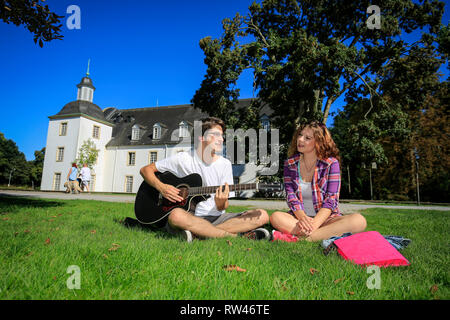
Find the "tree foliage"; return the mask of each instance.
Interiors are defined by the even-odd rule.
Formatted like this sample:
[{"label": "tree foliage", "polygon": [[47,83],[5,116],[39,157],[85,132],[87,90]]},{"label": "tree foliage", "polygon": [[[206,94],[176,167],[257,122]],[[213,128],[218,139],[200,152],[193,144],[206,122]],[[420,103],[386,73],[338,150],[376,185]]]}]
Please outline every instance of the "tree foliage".
[{"label": "tree foliage", "polygon": [[91,170],[97,161],[99,151],[99,148],[98,150],[94,142],[90,137],[89,139],[84,141],[80,148],[78,152],[78,156],[76,160],[77,164],[77,166],[81,168],[85,162],[88,166]]},{"label": "tree foliage", "polygon": [[34,153],[35,159],[31,161],[27,162],[29,163],[30,171],[30,180],[33,181],[34,186],[40,186],[42,178],[43,168],[46,148],[45,147],[40,150],[35,151]]},{"label": "tree foliage", "polygon": [[[374,172],[377,190],[394,188],[399,197],[412,198],[415,185],[413,181],[416,155],[423,161],[425,150],[439,141],[444,141],[445,130],[439,132],[438,138],[419,146],[417,142],[422,134],[427,131],[426,120],[439,126],[446,117],[441,114],[449,104],[443,97],[446,85],[438,82],[438,68],[448,60],[449,27],[441,24],[444,3],[440,1],[389,0],[371,3],[380,7],[381,29],[370,29],[366,26],[368,1],[328,1],[264,0],[250,4],[248,15],[243,16],[237,13],[234,18],[223,19],[223,35],[217,39],[206,37],[200,40],[200,47],[204,52],[207,69],[204,80],[192,99],[194,106],[211,115],[223,118],[229,126],[258,127],[254,123],[263,104],[268,104],[274,111],[271,117],[271,125],[280,129],[281,150],[288,144],[295,127],[303,120],[319,120],[326,122],[332,104],[344,94],[347,105],[335,117],[333,136],[341,152],[344,170],[348,168],[355,180],[354,188],[360,196],[368,197],[368,171],[362,168],[362,162],[368,167],[375,161],[381,169]],[[255,101],[242,116],[240,110],[233,107],[239,97],[238,79],[245,69],[252,69]],[[421,36],[414,42],[406,42],[404,35],[421,31]],[[286,156],[282,151],[280,157]]]},{"label": "tree foliage", "polygon": [[[304,119],[318,119],[326,122],[331,105],[343,94],[362,98],[374,96],[381,83],[370,81],[378,76],[385,66],[411,53],[412,49],[419,45],[428,47],[439,38],[442,31],[440,23],[445,3],[438,1],[422,1],[418,4],[410,0],[386,0],[381,3],[381,29],[371,30],[366,26],[368,1],[355,1],[321,0],[317,1],[275,0],[265,0],[260,3],[253,2],[246,17],[237,13],[234,18],[222,20],[224,33],[218,40],[207,37],[200,40],[200,47],[205,55],[206,75],[192,100],[194,106],[212,115],[223,118],[230,125],[251,126],[262,104],[267,102],[274,111],[272,123],[280,129],[281,143],[287,143],[296,125]],[[239,96],[238,78],[246,68],[253,71],[254,81],[253,86],[259,100],[240,116],[233,106]],[[415,45],[408,44],[398,36],[423,28],[427,31]],[[362,123],[364,128],[371,125]]]},{"label": "tree foliage", "polygon": [[39,43],[39,47],[43,47],[43,41],[47,42],[56,39],[62,39],[61,30],[62,25],[59,21],[65,16],[59,16],[55,13],[51,12],[48,5],[44,5],[45,0],[0,0],[0,19],[7,23],[7,24],[12,23],[17,26],[24,25],[34,36],[34,42]]},{"label": "tree foliage", "polygon": [[15,142],[10,139],[6,139],[2,133],[0,133],[0,184],[8,184],[10,175],[11,175],[11,184],[22,185],[29,183],[29,173],[30,169],[24,154],[20,152]]},{"label": "tree foliage", "polygon": [[45,148],[34,152],[35,160],[27,161],[25,156],[19,149],[13,140],[5,138],[3,133],[0,133],[0,185],[7,185],[9,182],[9,178],[11,174],[11,185],[18,186],[30,186],[39,187],[41,182],[45,152]]},{"label": "tree foliage", "polygon": [[[426,48],[416,47],[410,56],[402,58],[385,67],[381,73],[380,86],[383,96],[375,98],[371,106],[367,99],[360,100],[354,99],[334,118],[333,136],[340,149],[345,166],[351,167],[353,189],[352,194],[346,194],[346,187],[343,188],[344,196],[363,197],[368,198],[368,175],[361,168],[362,163],[378,162],[378,169],[373,171],[375,192],[377,198],[402,200],[417,199],[417,171],[419,175],[419,189],[422,189],[422,200],[442,202],[446,200],[445,192],[449,190],[448,176],[449,168],[448,148],[449,140],[449,81],[439,82],[438,69],[442,62],[436,52]],[[356,174],[365,178],[357,182]],[[373,108],[372,113],[366,114],[367,108]],[[342,185],[348,185],[348,179]]]}]

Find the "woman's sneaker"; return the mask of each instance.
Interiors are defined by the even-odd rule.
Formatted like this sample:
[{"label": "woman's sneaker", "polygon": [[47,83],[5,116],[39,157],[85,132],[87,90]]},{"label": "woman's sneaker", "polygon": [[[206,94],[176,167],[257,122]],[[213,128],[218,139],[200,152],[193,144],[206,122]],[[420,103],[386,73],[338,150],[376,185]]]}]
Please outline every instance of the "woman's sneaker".
[{"label": "woman's sneaker", "polygon": [[273,230],[272,233],[272,241],[276,241],[276,240],[288,242],[296,242],[298,241],[298,237],[288,233],[283,233],[279,231],[275,230]]},{"label": "woman's sneaker", "polygon": [[247,238],[253,240],[270,240],[271,237],[269,231],[264,228],[258,228],[247,232],[241,233],[239,233],[239,236]]}]

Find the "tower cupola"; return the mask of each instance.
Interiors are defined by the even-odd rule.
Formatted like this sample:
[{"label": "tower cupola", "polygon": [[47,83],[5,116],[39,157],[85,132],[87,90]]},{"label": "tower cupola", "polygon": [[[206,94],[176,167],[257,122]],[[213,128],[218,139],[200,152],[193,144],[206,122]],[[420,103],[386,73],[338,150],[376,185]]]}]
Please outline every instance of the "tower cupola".
[{"label": "tower cupola", "polygon": [[80,82],[77,86],[78,90],[77,96],[77,100],[81,100],[91,102],[92,104],[93,100],[93,94],[95,90],[92,80],[89,76],[89,69],[90,59],[88,62],[88,66],[86,74],[86,76],[82,78]]}]

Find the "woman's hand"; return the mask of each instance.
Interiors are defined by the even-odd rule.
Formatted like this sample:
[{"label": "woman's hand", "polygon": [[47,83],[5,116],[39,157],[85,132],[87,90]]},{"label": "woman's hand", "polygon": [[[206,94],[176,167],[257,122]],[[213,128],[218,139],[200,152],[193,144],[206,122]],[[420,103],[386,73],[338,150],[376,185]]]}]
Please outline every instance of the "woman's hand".
[{"label": "woman's hand", "polygon": [[309,235],[316,229],[317,229],[313,223],[314,219],[308,216],[303,212],[300,212],[296,214],[296,216],[298,220],[296,227],[295,233],[299,235]]}]

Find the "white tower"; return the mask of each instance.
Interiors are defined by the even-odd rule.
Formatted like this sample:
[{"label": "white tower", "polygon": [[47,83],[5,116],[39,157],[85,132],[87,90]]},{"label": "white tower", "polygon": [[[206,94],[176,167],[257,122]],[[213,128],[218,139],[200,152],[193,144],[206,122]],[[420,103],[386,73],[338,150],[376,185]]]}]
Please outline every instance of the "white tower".
[{"label": "white tower", "polygon": [[103,191],[103,181],[104,173],[103,166],[105,155],[105,146],[111,140],[113,124],[106,119],[103,112],[99,106],[93,103],[93,93],[95,88],[89,75],[89,63],[86,75],[77,86],[78,87],[77,100],[67,103],[56,115],[50,116],[48,131],[41,186],[41,190],[63,191],[65,189],[63,185],[67,178],[67,174],[71,166],[72,162],[76,161],[80,147],[86,140],[91,139],[94,143],[96,148],[100,150],[97,163],[92,170],[96,184],[93,190],[98,191]]}]

